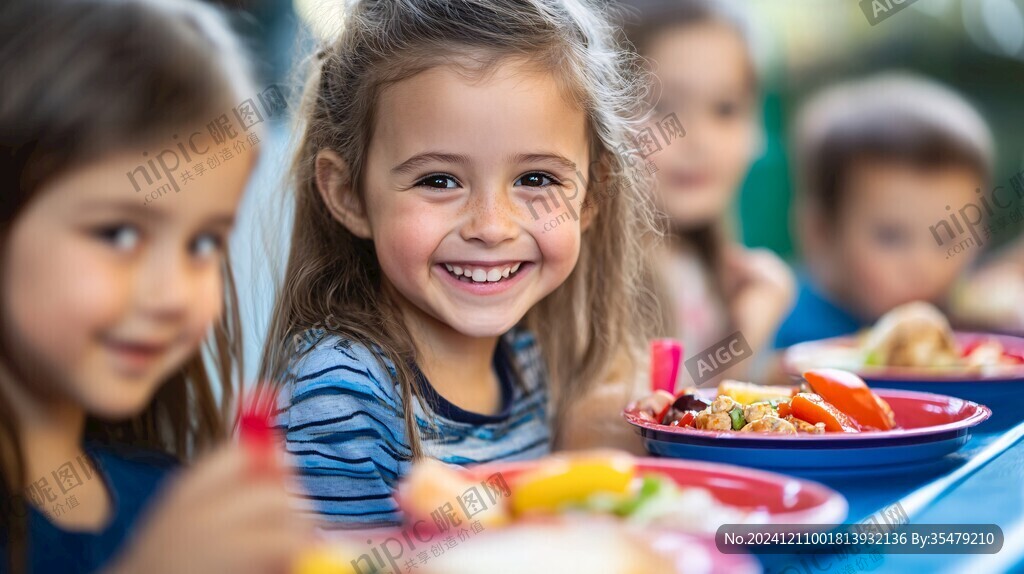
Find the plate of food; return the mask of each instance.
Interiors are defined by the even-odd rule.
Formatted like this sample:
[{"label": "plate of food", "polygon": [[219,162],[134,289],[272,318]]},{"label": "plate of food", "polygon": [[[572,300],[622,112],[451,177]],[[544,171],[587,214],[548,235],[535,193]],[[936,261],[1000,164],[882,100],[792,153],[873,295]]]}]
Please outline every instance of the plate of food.
[{"label": "plate of food", "polygon": [[1024,381],[1024,339],[1015,336],[954,331],[941,311],[928,303],[914,302],[896,308],[885,315],[871,328],[858,335],[796,344],[785,351],[784,365],[788,373],[795,375],[812,368],[830,367],[851,370],[866,379],[901,380],[917,382],[1004,381]]},{"label": "plate of food", "polygon": [[839,369],[817,369],[803,373],[803,383],[791,386],[765,386],[730,380],[724,381],[715,389],[686,389],[674,396],[661,390],[626,408],[623,416],[639,432],[648,451],[657,456],[722,462],[819,478],[890,474],[939,465],[944,457],[960,449],[969,440],[971,429],[991,416],[990,409],[974,402],[937,394],[885,389],[871,389],[857,374]]},{"label": "plate of food", "polygon": [[870,329],[858,335],[797,344],[786,350],[782,364],[788,374],[796,376],[809,369],[827,367],[846,369],[855,372],[871,386],[941,393],[994,406],[994,414],[983,430],[990,431],[1024,420],[1024,338],[1007,335],[954,331],[946,318],[939,310],[927,303],[915,302],[896,308],[884,316]]},{"label": "plate of food", "polygon": [[[612,573],[681,572],[760,572],[759,563],[747,554],[723,554],[716,549],[713,533],[723,524],[764,524],[815,525],[840,523],[846,518],[847,504],[843,496],[815,482],[720,464],[635,457],[614,450],[559,454],[535,461],[481,465],[466,470],[429,460],[418,462],[397,492],[405,518],[405,528],[385,532],[335,534],[333,544],[312,555],[295,574],[320,574],[364,571],[372,565],[382,572],[413,557],[418,572],[451,574],[489,572],[596,571]],[[357,559],[360,570],[329,570],[315,565],[350,563]],[[424,564],[418,564],[421,553],[426,552]],[[382,549],[373,560],[375,545]]]}]

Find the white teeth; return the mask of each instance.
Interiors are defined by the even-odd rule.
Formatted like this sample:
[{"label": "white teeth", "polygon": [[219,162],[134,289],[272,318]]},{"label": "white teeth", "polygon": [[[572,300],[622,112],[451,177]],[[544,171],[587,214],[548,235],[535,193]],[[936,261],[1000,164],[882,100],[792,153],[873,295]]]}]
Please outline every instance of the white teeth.
[{"label": "white teeth", "polygon": [[509,277],[517,271],[520,267],[522,263],[518,263],[510,267],[500,268],[464,268],[457,265],[448,264],[444,264],[448,271],[457,277],[465,277],[472,281],[477,283],[492,282],[497,282]]}]

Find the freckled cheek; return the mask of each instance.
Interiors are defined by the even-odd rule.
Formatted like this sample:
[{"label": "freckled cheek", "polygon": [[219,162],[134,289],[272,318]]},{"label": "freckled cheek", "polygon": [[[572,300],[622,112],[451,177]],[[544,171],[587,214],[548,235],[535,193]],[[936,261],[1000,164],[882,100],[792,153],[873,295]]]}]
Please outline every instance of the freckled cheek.
[{"label": "freckled cheek", "polygon": [[407,298],[417,300],[423,288],[424,283],[429,280],[430,266],[440,236],[431,226],[431,222],[415,217],[406,216],[406,219],[394,219],[395,224],[387,224],[375,229],[374,239],[378,260],[384,274],[391,284],[395,285]]},{"label": "freckled cheek", "polygon": [[553,227],[549,225],[547,230],[543,229],[547,218],[530,225],[531,232],[541,252],[543,268],[549,273],[553,272],[560,282],[567,278],[577,263],[581,247],[581,227],[579,222],[571,219]]}]

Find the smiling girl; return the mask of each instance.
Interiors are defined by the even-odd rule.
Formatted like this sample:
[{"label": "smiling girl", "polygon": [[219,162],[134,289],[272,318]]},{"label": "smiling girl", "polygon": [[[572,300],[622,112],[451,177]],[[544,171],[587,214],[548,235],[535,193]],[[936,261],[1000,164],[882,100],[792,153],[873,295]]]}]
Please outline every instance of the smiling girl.
[{"label": "smiling girl", "polygon": [[[280,572],[303,543],[301,521],[290,512],[283,471],[253,475],[249,455],[237,446],[212,447],[228,438],[230,410],[239,368],[237,312],[225,248],[239,202],[257,156],[252,149],[188,185],[189,194],[171,195],[147,206],[127,177],[145,159],[144,152],[171,147],[177,134],[191,134],[253,93],[239,48],[218,13],[197,3],[150,0],[42,0],[7,3],[0,11],[0,76],[6,79],[0,100],[0,171],[3,199],[0,203],[0,313],[0,572],[24,572]],[[187,472],[176,468],[199,454],[205,455]],[[200,346],[209,336],[210,352],[205,361]]]},{"label": "smiling girl", "polygon": [[[618,358],[632,359],[645,347],[656,309],[642,281],[648,275],[641,245],[653,228],[641,188],[628,186],[622,157],[613,154],[635,124],[644,84],[632,75],[633,59],[616,49],[607,20],[594,8],[576,1],[429,1],[357,2],[345,17],[344,32],[322,53],[307,92],[305,136],[296,161],[296,222],[289,261],[266,349],[263,379],[283,386],[281,423],[307,489],[324,517],[340,522],[387,523],[400,519],[392,491],[418,455],[458,464],[536,458],[572,434],[565,415]],[[285,352],[287,341],[333,314],[341,323],[296,355]],[[559,226],[544,225],[562,215]]]}]

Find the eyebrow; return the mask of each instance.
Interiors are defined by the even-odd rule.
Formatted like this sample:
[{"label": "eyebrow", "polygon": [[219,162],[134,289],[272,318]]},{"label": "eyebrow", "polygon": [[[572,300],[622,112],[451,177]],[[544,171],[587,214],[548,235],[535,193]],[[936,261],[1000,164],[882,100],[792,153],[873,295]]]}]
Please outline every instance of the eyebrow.
[{"label": "eyebrow", "polygon": [[553,153],[531,153],[529,154],[518,154],[512,157],[514,163],[527,163],[547,161],[551,161],[558,164],[566,169],[570,171],[574,171],[578,168],[576,163],[561,155]]},{"label": "eyebrow", "polygon": [[431,162],[448,163],[463,165],[468,164],[470,161],[468,157],[464,155],[438,152],[428,152],[415,155],[391,169],[391,173],[395,175],[408,174]]},{"label": "eyebrow", "polygon": [[[393,175],[407,174],[431,162],[448,163],[462,165],[470,163],[468,156],[457,154],[437,152],[428,152],[415,155],[390,170]],[[508,157],[515,163],[526,163],[544,161],[552,161],[571,171],[575,171],[577,167],[576,163],[563,156],[553,153],[521,153]]]},{"label": "eyebrow", "polygon": [[[157,207],[144,205],[139,205],[133,201],[122,201],[99,201],[85,204],[82,208],[82,212],[95,211],[112,211],[131,214],[141,218],[157,221],[167,220],[171,215]],[[210,226],[232,228],[236,221],[236,213],[230,214],[216,214],[207,219],[204,224]]]},{"label": "eyebrow", "polygon": [[89,202],[82,206],[82,212],[98,211],[99,212],[107,212],[114,211],[136,215],[142,218],[157,220],[165,219],[167,217],[166,213],[159,209],[154,209],[148,206],[139,204],[135,201],[118,200],[114,201],[109,200],[101,201]]}]

